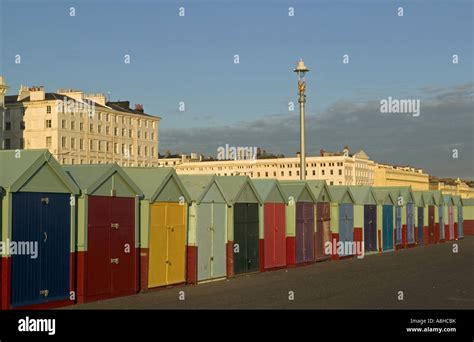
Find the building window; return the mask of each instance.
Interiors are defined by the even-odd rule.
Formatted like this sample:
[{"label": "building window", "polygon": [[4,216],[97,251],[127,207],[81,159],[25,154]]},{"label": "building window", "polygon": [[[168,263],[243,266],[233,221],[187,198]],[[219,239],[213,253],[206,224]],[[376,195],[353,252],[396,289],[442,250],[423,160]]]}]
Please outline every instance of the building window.
[{"label": "building window", "polygon": [[115,116],[114,119],[114,121],[117,125],[118,122],[118,118],[119,120],[118,116]]},{"label": "building window", "polygon": [[114,129],[114,135],[117,136],[118,136],[118,129],[116,126]]},{"label": "building window", "polygon": [[76,127],[75,122],[76,121],[71,121],[71,130],[75,130]]},{"label": "building window", "polygon": [[110,142],[106,142],[106,152],[110,152]]},{"label": "building window", "polygon": [[148,146],[145,146],[145,157],[148,156]]},{"label": "building window", "polygon": [[330,175],[333,175],[333,170],[331,168],[330,173]]},{"label": "building window", "polygon": [[6,131],[10,131],[11,129],[11,122],[6,122],[5,125],[5,129]]},{"label": "building window", "polygon": [[66,164],[67,161],[66,158],[63,158],[62,160],[62,164]]},{"label": "building window", "polygon": [[66,137],[62,136],[64,137],[61,137],[61,144],[62,148],[66,148],[67,146],[67,144]]},{"label": "building window", "polygon": [[339,169],[339,175],[342,175],[342,169]]},{"label": "building window", "polygon": [[106,126],[106,134],[108,135],[110,132],[109,126]]},{"label": "building window", "polygon": [[137,146],[137,153],[140,157],[141,155],[141,146]]},{"label": "building window", "polygon": [[141,137],[141,132],[139,131],[138,130],[137,135],[138,139],[142,138]]},{"label": "building window", "polygon": [[155,151],[153,146],[151,149],[151,156],[149,157],[154,157],[155,155]]},{"label": "building window", "polygon": [[5,139],[4,143],[5,149],[10,149],[11,147],[11,140],[9,139]]},{"label": "building window", "polygon": [[131,145],[130,144],[128,148],[129,150],[129,156],[133,155],[133,146]]},{"label": "building window", "polygon": [[313,177],[314,176],[316,175],[316,171],[314,169],[312,172]]},{"label": "building window", "polygon": [[154,140],[154,134],[152,131],[151,136],[151,140]]},{"label": "building window", "polygon": [[94,150],[94,142],[91,138],[89,141],[89,150],[92,151]]},{"label": "building window", "polygon": [[51,114],[51,106],[49,105],[46,107],[47,111],[46,109],[47,114]]},{"label": "building window", "polygon": [[281,171],[281,176],[284,176],[284,171]]},{"label": "building window", "polygon": [[122,115],[121,120],[122,124],[125,124],[125,117],[123,116]]},{"label": "building window", "polygon": [[125,144],[122,144],[121,147],[121,153],[124,154],[125,154]]},{"label": "building window", "polygon": [[102,120],[102,113],[98,113],[98,119],[99,121]]},{"label": "building window", "polygon": [[52,120],[46,120],[45,123],[45,128],[51,128],[52,126]]},{"label": "building window", "polygon": [[110,119],[110,115],[108,114],[106,114],[106,121],[108,122]]},{"label": "building window", "polygon": [[98,151],[102,151],[102,144],[103,142],[99,140],[98,143]]},{"label": "building window", "polygon": [[292,176],[292,171],[289,171],[289,176]]},{"label": "building window", "polygon": [[129,133],[129,138],[132,138],[133,136],[133,132],[130,128]]},{"label": "building window", "polygon": [[25,123],[26,122],[22,121],[20,123],[20,130],[25,130]]},{"label": "building window", "polygon": [[81,121],[80,126],[80,131],[84,131],[84,125]]},{"label": "building window", "polygon": [[126,129],[124,128],[122,128],[122,136],[125,137],[126,137]]},{"label": "building window", "polygon": [[330,185],[334,185],[332,180],[331,182],[330,180]]},{"label": "building window", "polygon": [[71,165],[74,165],[75,163],[75,159],[71,159]]},{"label": "building window", "polygon": [[24,138],[20,138],[20,149],[24,149]]},{"label": "building window", "polygon": [[75,138],[71,138],[71,143],[70,141],[71,147],[71,149],[75,149],[76,147],[75,142],[76,142]]},{"label": "building window", "polygon": [[47,136],[46,139],[46,146],[47,148],[51,148],[52,144],[52,138],[51,136]]},{"label": "building window", "polygon": [[98,125],[98,133],[102,133],[102,126],[100,125]]},{"label": "building window", "polygon": [[93,133],[94,131],[94,125],[92,124],[90,124],[90,132]]},{"label": "building window", "polygon": [[117,154],[119,153],[118,148],[118,143],[114,143],[114,153]]},{"label": "building window", "polygon": [[67,125],[66,120],[62,120],[62,129],[66,129]]},{"label": "building window", "polygon": [[84,150],[84,139],[80,139],[80,150]]},{"label": "building window", "polygon": [[149,139],[148,138],[148,132],[145,132],[144,135],[145,136],[145,140]]}]

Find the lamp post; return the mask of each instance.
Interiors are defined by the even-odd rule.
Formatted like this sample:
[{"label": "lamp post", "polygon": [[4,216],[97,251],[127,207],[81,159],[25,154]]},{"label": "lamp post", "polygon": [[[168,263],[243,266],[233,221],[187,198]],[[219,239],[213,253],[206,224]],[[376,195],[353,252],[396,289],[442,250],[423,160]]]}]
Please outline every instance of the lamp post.
[{"label": "lamp post", "polygon": [[306,170],[305,147],[305,125],[304,127],[305,116],[304,112],[306,99],[305,91],[306,89],[305,74],[310,71],[305,65],[303,60],[301,58],[297,66],[294,70],[298,77],[299,105],[300,103],[300,180],[306,180]]}]

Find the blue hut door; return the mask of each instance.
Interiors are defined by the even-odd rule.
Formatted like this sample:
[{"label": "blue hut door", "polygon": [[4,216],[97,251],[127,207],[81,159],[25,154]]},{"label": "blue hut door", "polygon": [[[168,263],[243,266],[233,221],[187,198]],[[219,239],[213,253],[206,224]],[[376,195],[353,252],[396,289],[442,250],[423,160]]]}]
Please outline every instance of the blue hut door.
[{"label": "blue hut door", "polygon": [[30,246],[30,253],[36,249],[36,253],[12,255],[11,286],[11,306],[15,307],[39,304],[47,302],[68,299],[70,288],[69,280],[70,258],[70,194],[36,193],[25,193],[13,193],[12,236],[12,241],[21,242]]},{"label": "blue hut door", "polygon": [[463,208],[462,206],[458,206],[458,238],[464,237],[463,236]]},{"label": "blue hut door", "polygon": [[[339,241],[343,243],[344,249],[347,244],[353,242],[353,204],[339,204],[339,218],[340,222],[339,229]],[[342,256],[347,255],[344,250],[340,255]]]},{"label": "blue hut door", "polygon": [[403,243],[402,236],[402,230],[401,217],[402,215],[401,210],[402,210],[401,206],[396,206],[396,223],[395,221],[396,227],[396,244],[399,245]]},{"label": "blue hut door", "polygon": [[393,206],[391,205],[383,205],[383,250],[385,251],[393,249]]},{"label": "blue hut door", "polygon": [[445,235],[444,216],[444,205],[440,205],[439,208],[439,238],[440,240],[444,240],[445,239]]},{"label": "blue hut door", "polygon": [[414,217],[413,219],[414,208],[413,203],[407,203],[407,209],[406,207],[407,213],[407,236],[408,244],[413,244],[415,243],[414,230]]},{"label": "blue hut door", "polygon": [[424,208],[422,207],[418,207],[418,244],[422,244],[424,243],[423,238],[424,240]]}]

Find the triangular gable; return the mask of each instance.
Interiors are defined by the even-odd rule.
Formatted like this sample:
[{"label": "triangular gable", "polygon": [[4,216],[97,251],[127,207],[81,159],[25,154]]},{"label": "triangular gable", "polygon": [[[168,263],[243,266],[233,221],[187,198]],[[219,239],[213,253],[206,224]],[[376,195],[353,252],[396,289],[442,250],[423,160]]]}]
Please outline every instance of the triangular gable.
[{"label": "triangular gable", "polygon": [[[69,178],[59,164],[47,150],[42,153],[38,154],[38,158],[27,168],[25,172],[18,177],[10,187],[11,192],[23,191],[40,192],[53,192],[79,194],[79,188]],[[23,151],[20,153],[28,153]]]},{"label": "triangular gable", "polygon": [[452,196],[450,195],[443,195],[443,198],[444,204],[453,206],[454,204],[455,206],[455,203]]},{"label": "triangular gable", "polygon": [[277,180],[258,179],[256,180],[251,180],[262,201],[265,203],[287,203],[287,199],[285,194],[282,188]]},{"label": "triangular gable", "polygon": [[416,191],[412,192],[412,193],[414,201],[414,205],[418,207],[423,207],[425,206],[425,202],[424,197],[422,192],[418,191]]},{"label": "triangular gable", "polygon": [[425,205],[435,205],[436,203],[434,196],[431,192],[425,191],[423,193],[423,197]]},{"label": "triangular gable", "polygon": [[332,202],[331,194],[330,193],[327,186],[326,182],[322,180],[323,181],[317,180],[307,180],[306,182],[313,193],[314,197],[315,198],[317,202]]},{"label": "triangular gable", "polygon": [[218,183],[214,180],[216,179],[214,177],[207,187],[198,198],[197,203],[198,204],[202,202],[208,203],[210,202],[221,203],[225,203],[228,205],[232,204],[226,199],[224,194]]},{"label": "triangular gable", "polygon": [[[87,194],[92,195],[103,195],[108,196],[112,194],[118,197],[127,197],[142,196],[143,194],[141,190],[123,170],[123,169],[116,164],[110,164],[110,167],[106,168],[102,174],[96,174],[96,170],[101,170],[95,167],[95,165],[81,165],[74,167],[67,167],[66,170],[70,170],[69,174],[74,178],[75,173],[85,172],[88,177],[92,176],[89,174],[94,174],[94,176],[98,178],[90,184],[87,188],[82,190]],[[90,166],[91,170],[85,169]]]},{"label": "triangular gable", "polygon": [[328,188],[330,192],[334,203],[348,203],[353,204],[355,203],[355,199],[352,193],[348,187],[346,186],[328,186]]},{"label": "triangular gable", "polygon": [[244,183],[235,199],[234,198],[234,203],[261,203],[262,201],[260,200],[258,195],[256,191],[253,187],[251,183],[247,181],[247,182]]},{"label": "triangular gable", "polygon": [[190,202],[189,196],[183,186],[176,174],[171,171],[156,191],[154,195],[150,199],[151,203],[156,202],[180,202],[184,201],[188,203]]}]

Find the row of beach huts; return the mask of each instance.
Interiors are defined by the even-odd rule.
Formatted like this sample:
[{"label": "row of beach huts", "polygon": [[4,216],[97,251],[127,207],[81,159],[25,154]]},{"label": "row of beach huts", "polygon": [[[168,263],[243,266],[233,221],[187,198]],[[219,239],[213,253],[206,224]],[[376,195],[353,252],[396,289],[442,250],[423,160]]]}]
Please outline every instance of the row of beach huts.
[{"label": "row of beach huts", "polygon": [[474,200],[444,194],[438,191],[414,191],[409,187],[329,186],[323,181],[312,180],[302,181],[252,180],[245,176],[179,175],[171,168],[122,168],[115,164],[101,164],[61,166],[47,150],[22,150],[18,151],[0,151],[1,292],[0,303],[2,309],[50,308],[134,294],[141,291],[179,284],[194,284],[233,277],[237,275],[309,264],[318,261],[357,257],[455,240],[474,233]]}]

